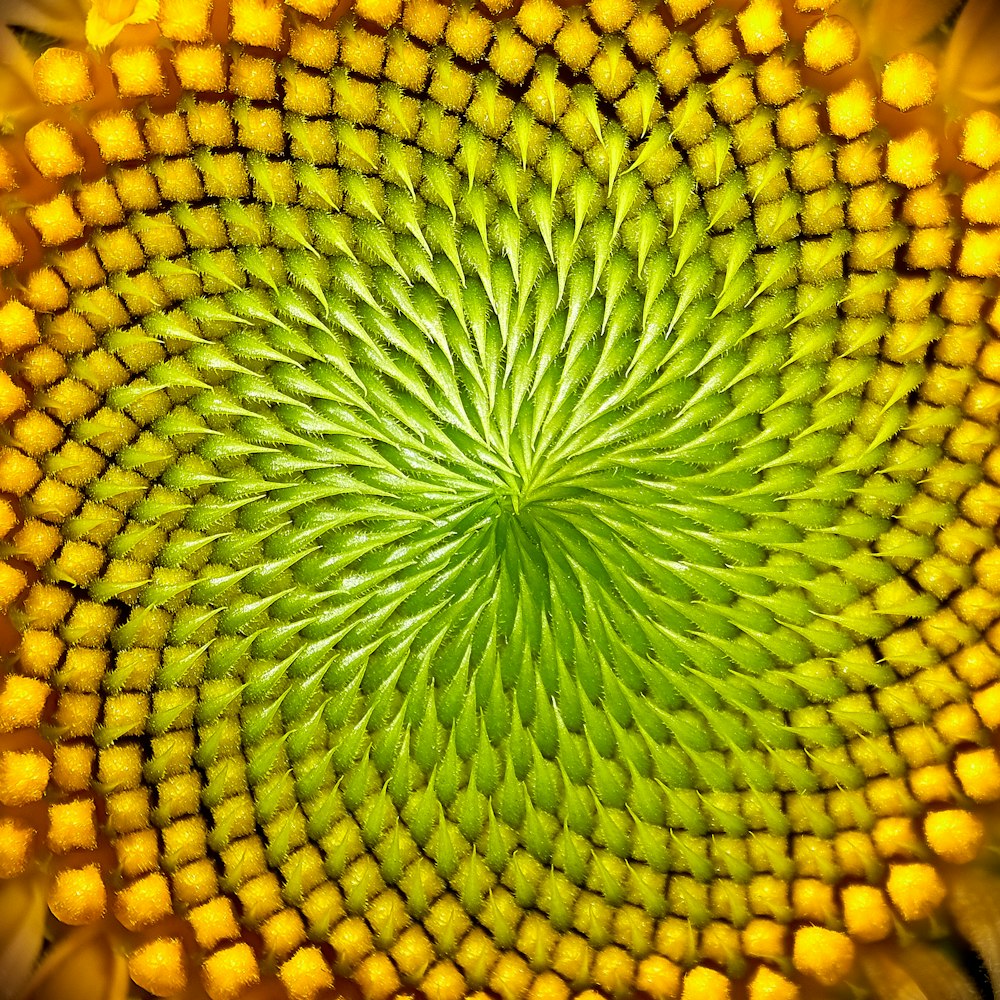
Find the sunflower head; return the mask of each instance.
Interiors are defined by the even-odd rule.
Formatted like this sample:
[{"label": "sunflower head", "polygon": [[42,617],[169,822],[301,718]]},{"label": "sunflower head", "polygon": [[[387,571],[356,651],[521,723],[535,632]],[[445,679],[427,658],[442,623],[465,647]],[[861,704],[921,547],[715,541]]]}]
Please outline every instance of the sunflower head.
[{"label": "sunflower head", "polygon": [[6,655],[0,687],[0,966],[9,998],[112,997],[487,1000],[778,1000],[835,995],[976,998],[968,946],[999,968],[994,812],[1000,797],[1000,457],[1000,141],[993,4],[870,2],[554,0],[95,0],[85,6],[17,0],[7,14],[11,70],[0,81],[0,356],[0,590]]}]

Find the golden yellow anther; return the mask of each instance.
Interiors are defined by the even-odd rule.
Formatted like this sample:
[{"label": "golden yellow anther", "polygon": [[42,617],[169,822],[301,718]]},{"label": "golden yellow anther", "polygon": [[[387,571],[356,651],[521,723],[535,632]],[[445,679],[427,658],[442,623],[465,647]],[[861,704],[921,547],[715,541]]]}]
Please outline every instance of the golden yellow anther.
[{"label": "golden yellow anther", "polygon": [[36,728],[40,722],[50,690],[48,685],[39,680],[14,674],[10,674],[6,677],[0,690],[0,732],[10,732],[17,729]]},{"label": "golden yellow anther", "polygon": [[27,579],[21,571],[7,563],[0,562],[0,608],[7,608],[24,589],[27,584]]},{"label": "golden yellow anther", "polygon": [[49,825],[47,840],[49,848],[56,852],[65,852],[73,850],[92,850],[96,847],[95,805],[93,799],[78,799],[67,802],[54,804],[49,809]]},{"label": "golden yellow anther", "polygon": [[515,22],[526,37],[539,46],[550,43],[564,22],[565,16],[564,10],[552,0],[524,0],[515,17]]},{"label": "golden yellow anther", "polygon": [[684,975],[681,1000],[729,1000],[730,994],[730,980],[723,974],[706,966],[695,966]]},{"label": "golden yellow anther", "polygon": [[173,911],[168,881],[164,875],[158,872],[149,875],[129,885],[117,894],[115,909],[119,920],[130,930],[137,930],[150,925],[168,916]]},{"label": "golden yellow anther", "polygon": [[777,0],[751,0],[737,16],[737,25],[746,50],[750,54],[762,54],[770,52],[783,44],[788,39],[783,28],[781,3]]},{"label": "golden yellow anther", "polygon": [[50,121],[43,121],[27,130],[24,140],[26,153],[42,175],[47,178],[60,179],[79,172],[83,168],[84,160],[69,132],[62,126]]},{"label": "golden yellow anther", "polygon": [[937,87],[937,74],[934,64],[926,57],[918,53],[903,53],[890,60],[885,67],[881,82],[881,98],[883,102],[899,110],[905,111],[928,104],[933,100]]},{"label": "golden yellow anther", "polygon": [[50,911],[60,922],[73,926],[80,926],[96,922],[104,915],[107,901],[106,890],[98,865],[89,865],[80,869],[70,869],[59,872],[50,886],[48,901]]},{"label": "golden yellow anther", "polygon": [[251,986],[259,981],[260,971],[252,949],[247,943],[240,943],[221,950],[208,957],[202,967],[202,978],[206,992],[212,1000],[235,1000]]},{"label": "golden yellow anther", "polygon": [[13,878],[23,873],[26,867],[35,831],[30,827],[11,818],[0,819],[0,878]]},{"label": "golden yellow anther", "polygon": [[797,970],[825,985],[832,986],[845,978],[853,966],[855,950],[853,941],[845,934],[820,927],[809,926],[801,928],[795,932],[793,951],[793,962]]},{"label": "golden yellow anther", "polygon": [[994,683],[973,694],[973,704],[984,725],[992,729],[1000,728],[1000,683]]},{"label": "golden yellow anther", "polygon": [[320,950],[315,947],[302,947],[292,957],[282,964],[279,970],[279,977],[292,1000],[312,1000],[319,994],[333,985],[333,975]]},{"label": "golden yellow anther", "polygon": [[209,35],[209,23],[212,7],[212,0],[160,0],[159,24],[162,35],[175,41],[190,42],[204,41]]},{"label": "golden yellow anther", "polygon": [[748,993],[748,1000],[797,1000],[799,993],[798,987],[786,978],[767,966],[760,966],[751,978]]},{"label": "golden yellow anther", "polygon": [[882,940],[892,932],[893,925],[891,913],[883,891],[877,887],[865,885],[851,885],[844,888],[841,895],[845,925],[851,937],[864,942]]},{"label": "golden yellow anther", "polygon": [[973,800],[979,802],[993,802],[1000,798],[1000,766],[995,752],[991,749],[979,749],[960,752],[955,756],[955,771],[964,792]]},{"label": "golden yellow anther", "polygon": [[841,16],[825,16],[809,28],[805,35],[804,46],[804,59],[807,66],[820,72],[828,73],[851,63],[857,57],[859,49],[859,41],[857,33],[851,23]]},{"label": "golden yellow anther", "polygon": [[590,0],[588,5],[591,18],[596,25],[605,33],[614,33],[622,31],[629,22],[635,13],[636,7],[634,0]]},{"label": "golden yellow anther", "polygon": [[232,40],[246,44],[276,49],[281,47],[284,24],[284,4],[279,0],[231,0]]},{"label": "golden yellow anther", "polygon": [[56,105],[65,105],[89,100],[94,93],[86,56],[82,52],[58,47],[54,47],[46,50],[35,62],[33,68],[33,83],[36,93],[43,102]]},{"label": "golden yellow anther", "polygon": [[946,892],[944,884],[935,868],[929,865],[920,863],[898,864],[891,865],[886,887],[890,898],[896,909],[904,919],[909,921],[918,920],[931,915],[944,899]]},{"label": "golden yellow anther", "polygon": [[1000,163],[1000,117],[991,111],[979,110],[970,115],[964,125],[961,148],[961,159],[987,170]]},{"label": "golden yellow anther", "polygon": [[904,137],[890,141],[888,145],[886,165],[886,177],[909,188],[915,188],[930,184],[936,176],[936,168],[939,151],[937,141],[927,129],[920,129]]},{"label": "golden yellow anther", "polygon": [[158,51],[150,47],[141,48],[123,48],[112,53],[110,60],[111,68],[115,76],[119,94],[125,97],[153,96],[161,93],[166,89]]},{"label": "golden yellow anther", "polygon": [[137,948],[128,958],[129,975],[136,985],[155,996],[164,997],[172,996],[182,991],[187,983],[187,975],[183,944],[178,938],[159,938]]}]

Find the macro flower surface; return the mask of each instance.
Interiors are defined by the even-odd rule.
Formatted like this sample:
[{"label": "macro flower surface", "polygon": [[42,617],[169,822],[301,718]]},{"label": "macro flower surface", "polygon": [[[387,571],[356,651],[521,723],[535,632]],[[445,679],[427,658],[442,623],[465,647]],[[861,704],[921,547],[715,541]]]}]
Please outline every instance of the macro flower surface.
[{"label": "macro flower surface", "polygon": [[0,997],[10,1000],[321,998],[779,1000],[820,996],[976,1000],[975,955],[1000,976],[1000,881],[995,870],[1000,705],[1000,121],[1000,15],[994,3],[646,0],[461,0],[5,0],[0,143],[0,473],[5,661],[0,689]]}]

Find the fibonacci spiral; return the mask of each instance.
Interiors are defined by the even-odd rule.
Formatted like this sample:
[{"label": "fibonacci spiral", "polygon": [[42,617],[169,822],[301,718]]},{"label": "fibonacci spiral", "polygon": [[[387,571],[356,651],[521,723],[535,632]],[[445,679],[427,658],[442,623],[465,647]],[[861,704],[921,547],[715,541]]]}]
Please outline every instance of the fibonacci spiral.
[{"label": "fibonacci spiral", "polygon": [[999,16],[995,3],[793,0],[453,0],[10,0],[3,9],[0,163],[0,515],[4,661],[0,694],[0,994],[5,1000],[422,998],[426,1000],[790,1000],[820,996],[971,1000],[1000,969],[1000,876],[995,874],[1000,728],[1000,131]]}]

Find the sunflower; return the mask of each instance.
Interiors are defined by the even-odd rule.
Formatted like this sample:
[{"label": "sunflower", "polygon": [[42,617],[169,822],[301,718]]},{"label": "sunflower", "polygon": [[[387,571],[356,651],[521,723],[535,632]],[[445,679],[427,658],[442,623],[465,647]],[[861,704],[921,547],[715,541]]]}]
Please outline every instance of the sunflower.
[{"label": "sunflower", "polygon": [[351,0],[3,0],[0,42],[0,514],[4,665],[0,680],[0,996],[8,1000],[331,1000],[463,1000],[791,1000],[815,997],[975,1000],[1000,979],[1000,758],[1000,116],[1000,9],[993,0]]}]

